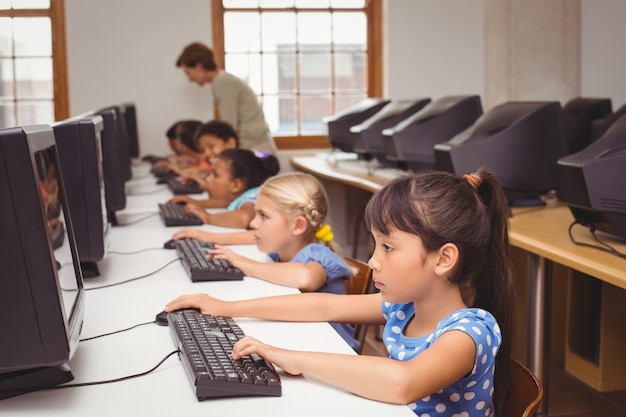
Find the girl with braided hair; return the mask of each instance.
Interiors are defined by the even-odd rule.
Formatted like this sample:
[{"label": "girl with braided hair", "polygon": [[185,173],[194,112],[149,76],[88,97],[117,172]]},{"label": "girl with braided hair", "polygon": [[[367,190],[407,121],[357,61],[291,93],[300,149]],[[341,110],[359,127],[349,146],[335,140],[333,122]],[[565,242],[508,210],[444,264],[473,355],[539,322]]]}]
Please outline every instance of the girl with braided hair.
[{"label": "girl with braided hair", "polygon": [[169,303],[164,310],[197,307],[201,313],[289,321],[325,321],[384,324],[383,340],[389,353],[388,358],[293,350],[268,345],[250,336],[241,339],[233,348],[234,360],[255,353],[293,375],[303,374],[369,399],[396,404],[408,404],[417,416],[446,416],[491,417],[499,415],[508,388],[514,302],[513,279],[508,248],[508,201],[501,186],[489,171],[481,169],[462,177],[443,171],[422,172],[392,180],[369,200],[365,213],[365,222],[374,239],[375,247],[369,262],[378,294],[344,295],[309,293],[227,302],[205,295],[182,296]]},{"label": "girl with braided hair", "polygon": [[[333,239],[332,229],[326,222],[328,210],[328,199],[322,184],[312,175],[299,172],[291,172],[272,177],[265,181],[258,191],[255,206],[256,215],[250,224],[254,241],[261,252],[267,253],[274,262],[259,262],[238,254],[226,246],[216,245],[216,249],[210,251],[209,256],[226,260],[242,271],[245,275],[260,278],[277,284],[296,288],[303,292],[318,292],[340,294],[346,294],[345,280],[351,278],[351,271],[344,261],[340,249]],[[341,336],[354,348],[358,346],[352,325],[344,323],[331,323]]]}]

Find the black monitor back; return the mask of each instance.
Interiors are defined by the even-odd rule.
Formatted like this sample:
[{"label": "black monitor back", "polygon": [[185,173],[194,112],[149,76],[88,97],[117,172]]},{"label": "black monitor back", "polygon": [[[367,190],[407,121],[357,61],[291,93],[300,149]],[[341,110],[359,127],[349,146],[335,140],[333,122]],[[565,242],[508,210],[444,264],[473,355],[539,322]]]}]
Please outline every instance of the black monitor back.
[{"label": "black monitor back", "polygon": [[473,172],[482,167],[489,169],[501,183],[512,204],[541,204],[538,196],[556,188],[556,170],[557,160],[568,153],[567,142],[564,134],[562,108],[559,102],[541,102],[520,101],[505,103],[495,107],[483,115],[469,128],[447,141],[435,145],[435,160],[437,169],[453,172],[460,175]]},{"label": "black monitor back", "polygon": [[126,203],[125,185],[126,177],[124,166],[128,161],[120,156],[123,152],[128,155],[119,134],[118,112],[112,108],[107,108],[97,112],[103,119],[102,143],[103,163],[103,171],[105,191],[105,199],[106,207],[109,219],[112,225],[116,225],[115,211],[125,209]]},{"label": "black monitor back", "polygon": [[384,152],[388,160],[397,161],[403,161],[410,170],[417,171],[427,169],[433,169],[435,165],[435,156],[434,145],[448,140],[469,127],[482,115],[483,111],[480,97],[476,95],[468,96],[450,96],[441,98],[427,105],[423,109],[382,132],[384,140]]},{"label": "black monitor back", "polygon": [[119,105],[121,111],[124,116],[125,124],[127,131],[128,140],[129,154],[132,158],[138,158],[140,154],[140,150],[139,141],[137,121],[136,107],[134,103],[130,102],[126,102]]},{"label": "black monitor back", "polygon": [[77,247],[84,277],[99,276],[96,262],[101,260],[105,254],[110,223],[107,218],[102,165],[102,154],[101,141],[104,122],[101,115],[84,115],[58,122],[52,125],[55,134],[58,151],[63,171],[63,178],[67,191],[67,197],[72,216]]},{"label": "black monitor back", "polygon": [[565,104],[563,108],[564,127],[570,153],[574,153],[583,149],[592,142],[592,123],[596,120],[604,117],[612,113],[612,108],[611,99],[607,98],[575,98]]},{"label": "black monitor back", "polygon": [[345,152],[354,152],[354,146],[353,148],[355,134],[350,132],[351,127],[360,123],[372,116],[384,107],[391,100],[379,98],[366,98],[336,114],[323,118],[323,123],[326,129],[326,135],[332,146]]},{"label": "black monitor back", "polygon": [[619,236],[626,239],[626,187],[623,182],[626,177],[626,114],[623,114],[609,129],[605,134],[582,150],[559,159],[557,165],[557,197],[562,201],[568,204],[576,220],[581,224]]},{"label": "black monitor back", "polygon": [[[84,307],[84,289],[73,236],[73,229],[52,128],[46,125],[0,129],[0,264],[2,268],[0,275],[0,327],[2,334],[0,345],[0,399],[22,394],[38,387],[58,384],[73,379],[67,364],[77,349],[83,321]],[[50,229],[56,220],[65,223],[62,245],[54,249]]]},{"label": "black monitor back", "polygon": [[116,116],[115,120],[116,126],[115,132],[116,136],[116,139],[119,143],[117,151],[118,151],[118,157],[120,160],[120,168],[121,168],[124,181],[130,180],[132,176],[132,172],[131,168],[132,160],[130,153],[130,141],[128,132],[128,128],[126,124],[126,117],[124,113],[124,108],[118,105],[114,105],[97,111],[98,114],[111,110],[115,112]]},{"label": "black monitor back", "polygon": [[626,114],[626,104],[623,104],[620,108],[613,113],[598,119],[593,120],[591,130],[591,140],[592,142],[601,137],[605,134],[608,130],[622,115]]},{"label": "black monitor back", "polygon": [[393,100],[388,103],[379,111],[361,123],[351,127],[350,132],[354,134],[353,151],[359,154],[373,156],[382,164],[389,164],[385,156],[382,131],[387,128],[395,125],[419,111],[432,100],[429,98],[419,98],[417,99]]}]

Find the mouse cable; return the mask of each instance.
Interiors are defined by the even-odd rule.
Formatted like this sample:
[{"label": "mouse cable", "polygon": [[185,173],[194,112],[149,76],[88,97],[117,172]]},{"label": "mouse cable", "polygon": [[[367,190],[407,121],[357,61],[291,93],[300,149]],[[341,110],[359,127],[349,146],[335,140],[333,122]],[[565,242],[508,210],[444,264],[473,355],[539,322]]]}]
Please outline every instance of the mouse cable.
[{"label": "mouse cable", "polygon": [[138,327],[150,324],[155,324],[157,320],[153,320],[151,321],[142,323],[134,325],[128,328],[119,330],[87,338],[81,339],[80,338],[79,342],[83,342],[88,341],[99,338],[115,334],[120,333],[134,329]]},{"label": "mouse cable", "polygon": [[166,264],[156,270],[149,273],[122,281],[105,285],[94,287],[85,288],[85,292],[86,291],[101,289],[111,287],[123,284],[141,279],[151,276],[161,271],[167,267],[175,262],[179,261],[183,258],[178,257],[166,263]]},{"label": "mouse cable", "polygon": [[589,231],[594,239],[600,245],[596,245],[577,241],[574,237],[572,233],[573,227],[577,224],[584,226],[583,224],[577,221],[575,221],[570,224],[568,231],[570,239],[574,244],[588,247],[607,252],[615,255],[623,259],[626,259],[626,254],[619,251],[610,245],[603,241],[596,235],[595,230],[595,226],[592,224],[588,227]]},{"label": "mouse cable", "polygon": [[139,223],[146,220],[156,216],[159,215],[159,212],[152,212],[146,216],[140,218],[126,223],[118,223],[116,227],[123,227],[128,226]]},{"label": "mouse cable", "polygon": [[154,247],[146,248],[134,251],[125,252],[119,251],[110,251],[106,252],[106,254],[125,255],[130,255],[156,250],[161,250],[165,249],[162,246],[158,247]]},{"label": "mouse cable", "polygon": [[71,388],[88,386],[108,384],[111,383],[119,382],[139,377],[144,376],[154,371],[160,367],[165,361],[175,354],[180,353],[180,350],[174,350],[166,355],[159,363],[150,369],[146,371],[135,374],[117,378],[108,380],[88,382],[69,384],[59,385],[48,387],[42,389],[56,389]]},{"label": "mouse cable", "polygon": [[161,192],[166,188],[164,187],[158,187],[160,188],[151,189],[147,191],[141,191],[130,189],[127,195],[137,196],[142,195],[149,195],[156,194]]}]

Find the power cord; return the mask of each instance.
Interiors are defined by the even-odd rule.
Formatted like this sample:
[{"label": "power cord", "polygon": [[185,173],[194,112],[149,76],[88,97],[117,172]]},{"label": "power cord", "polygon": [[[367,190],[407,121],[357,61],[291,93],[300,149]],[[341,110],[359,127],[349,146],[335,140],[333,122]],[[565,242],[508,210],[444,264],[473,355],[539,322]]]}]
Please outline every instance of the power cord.
[{"label": "power cord", "polygon": [[139,377],[144,376],[154,371],[160,367],[165,361],[175,354],[180,353],[180,350],[175,350],[166,355],[159,363],[150,369],[146,371],[139,373],[113,379],[107,380],[89,382],[59,385],[47,387],[41,389],[59,389],[81,387],[87,386],[100,385],[112,383],[119,382]]},{"label": "power cord", "polygon": [[128,226],[139,223],[146,220],[156,216],[160,214],[157,212],[153,212],[145,216],[140,218],[136,220],[125,223],[119,223],[115,226],[118,227],[123,227]]},{"label": "power cord", "polygon": [[595,227],[592,223],[588,227],[588,229],[594,239],[599,245],[592,244],[578,241],[573,236],[572,232],[573,226],[577,225],[586,226],[578,221],[573,221],[569,227],[568,232],[570,239],[574,244],[578,245],[592,248],[613,254],[623,259],[626,259],[626,254],[619,251],[610,245],[603,241],[596,235],[595,231]]},{"label": "power cord", "polygon": [[154,247],[146,248],[134,251],[127,252],[115,251],[107,251],[107,254],[124,255],[130,255],[156,250],[161,250],[165,249],[161,246],[162,247]]},{"label": "power cord", "polygon": [[79,342],[83,342],[88,341],[107,336],[120,333],[134,329],[139,327],[142,326],[150,324],[156,324],[156,319],[151,321],[138,324],[137,324],[128,328],[107,333],[87,338],[81,339],[80,338]]},{"label": "power cord", "polygon": [[105,285],[94,287],[85,288],[85,291],[88,291],[100,289],[107,288],[124,284],[130,282],[145,278],[153,275],[161,271],[173,263],[182,260],[178,257],[173,260],[168,262],[156,270],[144,275],[132,278],[122,281]]}]

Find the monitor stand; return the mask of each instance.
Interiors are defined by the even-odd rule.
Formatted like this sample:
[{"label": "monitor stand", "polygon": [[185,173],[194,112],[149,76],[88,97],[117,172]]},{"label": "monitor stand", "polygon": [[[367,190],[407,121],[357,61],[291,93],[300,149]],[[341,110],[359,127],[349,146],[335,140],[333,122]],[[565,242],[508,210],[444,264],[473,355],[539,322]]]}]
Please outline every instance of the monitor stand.
[{"label": "monitor stand", "polygon": [[62,364],[57,366],[29,369],[0,374],[0,400],[9,398],[31,392],[48,388],[71,381],[74,377],[68,364]]},{"label": "monitor stand", "polygon": [[79,263],[82,271],[83,278],[94,278],[100,276],[100,274],[98,266],[96,262],[92,262],[84,261]]}]

